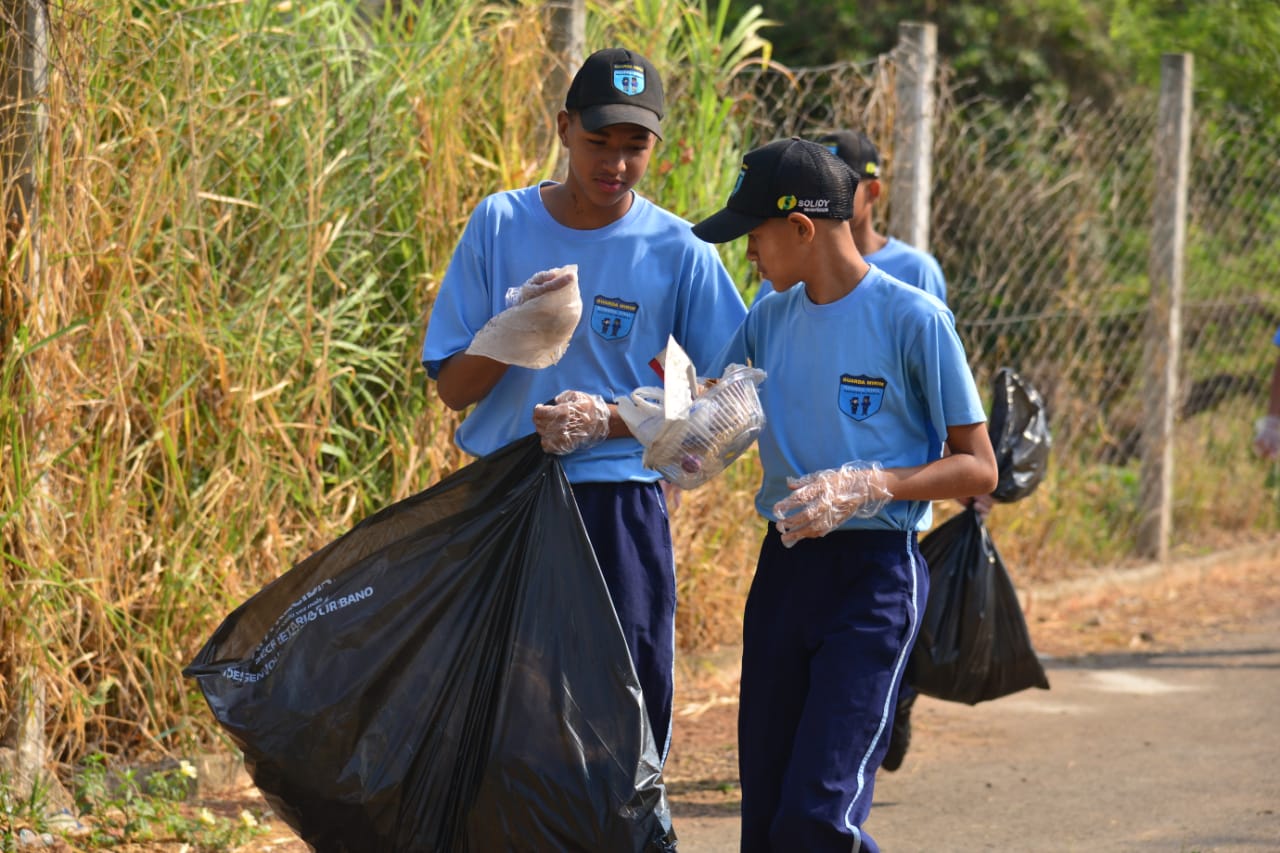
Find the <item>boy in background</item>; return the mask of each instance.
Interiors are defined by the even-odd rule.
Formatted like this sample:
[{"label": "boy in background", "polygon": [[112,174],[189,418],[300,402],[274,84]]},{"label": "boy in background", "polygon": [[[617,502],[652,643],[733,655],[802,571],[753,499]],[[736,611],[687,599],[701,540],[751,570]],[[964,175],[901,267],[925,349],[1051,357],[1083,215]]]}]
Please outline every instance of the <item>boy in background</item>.
[{"label": "boy in background", "polygon": [[[1272,460],[1280,456],[1280,355],[1277,356],[1272,373],[1269,393],[1267,414],[1257,420],[1255,425],[1254,450],[1262,458]],[[1273,338],[1273,343],[1280,347],[1280,328],[1278,328]]]},{"label": "boy in background", "polygon": [[755,500],[757,511],[769,521],[745,609],[739,721],[739,766],[742,789],[742,851],[879,851],[862,827],[870,811],[876,771],[885,754],[899,687],[927,595],[928,573],[918,550],[916,532],[934,500],[990,493],[997,483],[997,468],[981,402],[950,312],[938,298],[889,276],[863,259],[848,225],[858,177],[821,144],[790,138],[749,151],[724,209],[693,227],[697,237],[718,244],[747,235],[747,256],[779,294],[759,302],[711,366],[711,375],[728,363],[752,364],[768,374],[759,391],[767,423],[758,441],[764,478]]}]

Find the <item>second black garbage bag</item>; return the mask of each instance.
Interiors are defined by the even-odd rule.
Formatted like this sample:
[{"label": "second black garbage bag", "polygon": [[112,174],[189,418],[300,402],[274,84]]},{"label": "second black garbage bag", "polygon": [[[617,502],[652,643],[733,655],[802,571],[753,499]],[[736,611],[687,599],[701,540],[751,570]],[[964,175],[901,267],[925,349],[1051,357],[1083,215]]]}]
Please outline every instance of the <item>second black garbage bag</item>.
[{"label": "second black garbage bag", "polygon": [[241,748],[251,777],[277,813],[318,851],[674,851],[674,839],[659,757],[623,635],[563,471],[532,435],[479,460],[426,490],[372,516],[274,581],[230,614],[184,672],[197,680],[217,721]]},{"label": "second black garbage bag", "polygon": [[[920,550],[930,571],[930,589],[926,608],[909,664],[907,680],[918,692],[943,700],[975,704],[1029,688],[1049,688],[1048,678],[1035,652],[1012,580],[981,516],[970,507],[937,527],[920,541]],[[993,498],[1002,503],[1011,503],[1031,495],[1045,478],[1052,442],[1046,407],[1040,394],[1016,372],[1002,367],[993,378],[991,415],[988,427],[1000,474]]]},{"label": "second black garbage bag", "polygon": [[1049,688],[1047,676],[1035,652],[1013,584],[981,518],[970,507],[942,524],[920,542],[920,549],[930,570],[931,591],[909,666],[909,681],[918,692],[940,699],[971,704],[994,699],[1028,688]]},{"label": "second black garbage bag", "polygon": [[1028,496],[1036,490],[1046,475],[1052,444],[1047,409],[1042,397],[1032,385],[1011,368],[1000,368],[992,380],[992,404],[988,430],[997,459],[998,469],[998,484],[992,494],[995,500],[1004,503],[1016,502]]}]

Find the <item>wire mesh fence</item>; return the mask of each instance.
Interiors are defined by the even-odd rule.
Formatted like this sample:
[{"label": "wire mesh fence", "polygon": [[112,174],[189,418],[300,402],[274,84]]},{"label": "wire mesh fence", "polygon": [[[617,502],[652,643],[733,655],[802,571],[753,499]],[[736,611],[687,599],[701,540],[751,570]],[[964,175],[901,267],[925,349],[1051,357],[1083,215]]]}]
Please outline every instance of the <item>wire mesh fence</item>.
[{"label": "wire mesh fence", "polygon": [[[1002,365],[1016,369],[1043,394],[1053,425],[1055,470],[1043,492],[993,515],[993,528],[1011,527],[1007,548],[1030,576],[1060,576],[1067,565],[1080,571],[1137,560],[1145,332],[1148,316],[1157,101],[1154,93],[1131,91],[1106,104],[1025,101],[1009,107],[968,91],[943,70],[937,87],[930,216],[931,248],[948,278],[948,298],[981,388]],[[1276,139],[1241,116],[1203,109],[1196,114],[1193,142],[1176,452],[1174,549],[1184,553],[1274,534],[1278,519],[1274,482],[1249,455],[1251,419],[1265,408],[1266,381],[1276,353],[1268,343],[1280,319],[1280,290],[1274,282],[1280,233]],[[893,184],[896,62],[892,53],[867,64],[756,71],[740,80],[739,115],[759,143],[783,135],[813,135],[843,126],[864,130],[880,147],[884,180]],[[876,220],[883,231],[890,211],[877,209]],[[1249,488],[1226,484],[1240,475]]]}]

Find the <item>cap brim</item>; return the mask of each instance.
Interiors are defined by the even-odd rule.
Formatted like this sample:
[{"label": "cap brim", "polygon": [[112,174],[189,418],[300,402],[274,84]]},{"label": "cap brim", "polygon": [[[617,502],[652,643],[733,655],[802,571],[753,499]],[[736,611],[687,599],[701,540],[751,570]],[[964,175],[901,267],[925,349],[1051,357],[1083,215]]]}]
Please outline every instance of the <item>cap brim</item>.
[{"label": "cap brim", "polygon": [[583,128],[592,133],[608,126],[622,124],[634,124],[649,130],[661,139],[661,131],[660,120],[656,113],[646,108],[630,104],[606,104],[585,108],[580,111],[580,120]]},{"label": "cap brim", "polygon": [[701,240],[711,243],[722,243],[731,241],[746,234],[767,220],[767,217],[752,216],[725,208],[693,226],[693,233]]}]

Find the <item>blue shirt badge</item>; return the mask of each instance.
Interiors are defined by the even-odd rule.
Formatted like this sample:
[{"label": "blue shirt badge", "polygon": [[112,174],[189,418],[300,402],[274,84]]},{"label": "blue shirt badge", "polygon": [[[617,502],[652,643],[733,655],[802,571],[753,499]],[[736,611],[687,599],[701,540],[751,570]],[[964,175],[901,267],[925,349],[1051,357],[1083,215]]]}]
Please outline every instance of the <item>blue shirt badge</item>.
[{"label": "blue shirt badge", "polygon": [[624,301],[618,298],[598,296],[594,298],[590,326],[594,332],[607,340],[623,339],[631,332],[638,309],[638,303]]},{"label": "blue shirt badge", "polygon": [[857,421],[864,421],[881,409],[887,383],[884,379],[862,375],[855,376],[844,374],[840,378],[838,404],[841,412]]}]

